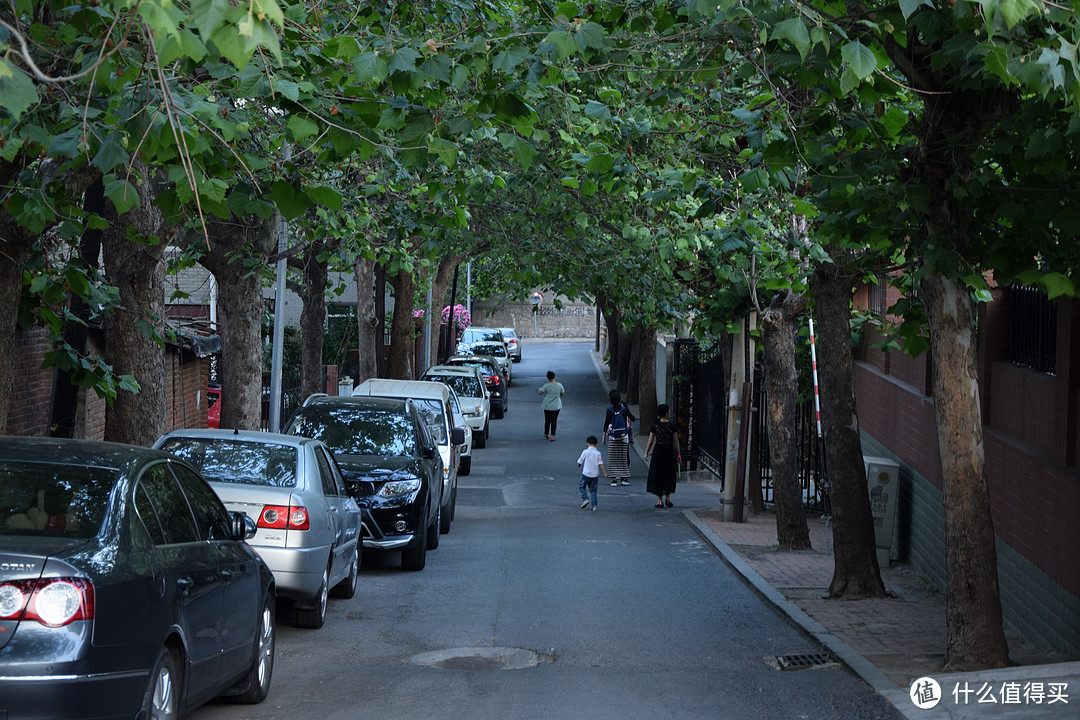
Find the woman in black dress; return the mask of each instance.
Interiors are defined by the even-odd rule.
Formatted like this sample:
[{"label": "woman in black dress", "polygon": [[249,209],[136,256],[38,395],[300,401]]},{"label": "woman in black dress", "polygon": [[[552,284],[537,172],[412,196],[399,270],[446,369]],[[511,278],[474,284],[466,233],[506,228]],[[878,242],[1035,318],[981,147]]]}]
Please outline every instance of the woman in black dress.
[{"label": "woman in black dress", "polygon": [[657,420],[651,428],[644,455],[648,461],[651,453],[652,458],[649,468],[646,491],[658,497],[656,508],[673,507],[670,497],[676,489],[678,464],[681,460],[676,424],[669,419],[669,407],[664,403],[657,407]]}]

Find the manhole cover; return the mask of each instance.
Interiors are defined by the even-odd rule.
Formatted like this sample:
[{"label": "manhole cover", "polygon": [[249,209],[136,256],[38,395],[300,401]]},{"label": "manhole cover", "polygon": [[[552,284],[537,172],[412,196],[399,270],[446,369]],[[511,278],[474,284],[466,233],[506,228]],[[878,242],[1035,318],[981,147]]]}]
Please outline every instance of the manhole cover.
[{"label": "manhole cover", "polygon": [[810,654],[797,654],[778,656],[765,657],[766,662],[777,670],[788,671],[795,670],[840,668],[840,663],[827,653],[812,653]]},{"label": "manhole cover", "polygon": [[531,668],[542,662],[550,662],[552,658],[526,649],[501,647],[489,648],[471,647],[469,648],[454,648],[418,654],[410,658],[411,663],[425,667],[450,670],[511,670]]}]

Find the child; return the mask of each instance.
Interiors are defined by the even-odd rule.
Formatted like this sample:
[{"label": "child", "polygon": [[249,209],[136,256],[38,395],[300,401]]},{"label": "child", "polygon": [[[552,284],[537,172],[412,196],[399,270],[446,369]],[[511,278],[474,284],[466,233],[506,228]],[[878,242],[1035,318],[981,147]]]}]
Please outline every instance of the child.
[{"label": "child", "polygon": [[598,440],[595,436],[589,435],[586,440],[587,446],[582,452],[577,461],[577,465],[582,466],[582,472],[579,487],[582,500],[581,510],[591,505],[592,512],[597,510],[597,492],[599,475],[601,470],[607,478],[607,472],[604,467],[601,454],[597,448]]}]

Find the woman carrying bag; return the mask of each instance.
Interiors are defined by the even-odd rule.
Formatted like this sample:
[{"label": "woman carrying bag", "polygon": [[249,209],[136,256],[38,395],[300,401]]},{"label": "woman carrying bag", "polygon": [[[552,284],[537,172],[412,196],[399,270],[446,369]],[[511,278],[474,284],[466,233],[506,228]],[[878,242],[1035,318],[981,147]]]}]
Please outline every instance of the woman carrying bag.
[{"label": "woman carrying bag", "polygon": [[607,410],[602,437],[606,446],[606,456],[605,467],[611,480],[611,486],[621,485],[630,486],[629,446],[632,442],[632,423],[636,418],[622,400],[618,390],[612,390],[609,394],[610,406]]}]

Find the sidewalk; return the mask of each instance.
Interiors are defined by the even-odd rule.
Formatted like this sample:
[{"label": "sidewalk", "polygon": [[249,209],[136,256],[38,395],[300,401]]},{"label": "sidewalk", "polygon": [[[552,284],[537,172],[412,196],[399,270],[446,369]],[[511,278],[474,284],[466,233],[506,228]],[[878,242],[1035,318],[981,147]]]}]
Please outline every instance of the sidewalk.
[{"label": "sidewalk", "polygon": [[[830,539],[823,519],[809,518],[812,551],[777,552],[775,516],[770,513],[749,517],[744,523],[724,522],[721,508],[714,510],[683,511],[684,516],[739,574],[754,588],[808,634],[821,643],[822,650],[848,666],[907,718],[923,720],[1080,719],[1080,661],[1038,649],[1017,636],[1008,636],[1012,668],[945,675],[941,670],[946,642],[945,597],[905,564],[881,569],[882,580],[894,598],[824,600],[834,570]],[[936,693],[928,692],[925,682],[912,689],[913,681],[931,677],[938,685]],[[602,382],[607,386],[605,368],[593,352],[594,362]],[[643,462],[644,436],[633,446]],[[685,473],[682,482],[694,482],[695,473]],[[916,705],[914,699],[931,706],[924,709]]]}]

